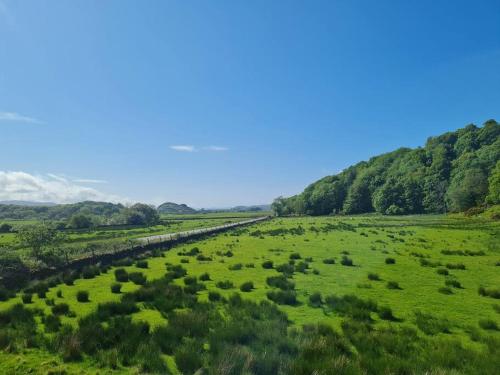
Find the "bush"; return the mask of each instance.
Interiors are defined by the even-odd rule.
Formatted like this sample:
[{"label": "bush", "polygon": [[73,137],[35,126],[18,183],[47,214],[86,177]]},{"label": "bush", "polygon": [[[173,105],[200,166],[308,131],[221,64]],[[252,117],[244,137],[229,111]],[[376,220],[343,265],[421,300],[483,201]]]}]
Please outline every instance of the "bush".
[{"label": "bush", "polygon": [[483,287],[479,287],[478,292],[481,296],[492,297],[490,298],[500,299],[500,289],[488,289]]},{"label": "bush", "polygon": [[52,307],[52,313],[55,315],[66,315],[70,312],[69,307],[69,305],[65,303],[59,303]]},{"label": "bush", "polygon": [[274,287],[276,287],[282,290],[293,290],[295,287],[295,283],[292,281],[288,280],[285,276],[281,275],[277,276],[273,276],[267,277],[266,282],[269,286]]},{"label": "bush", "polygon": [[77,292],[76,297],[77,301],[80,302],[88,302],[89,300],[89,295],[88,291],[85,291],[81,290]]},{"label": "bush", "polygon": [[353,266],[354,264],[353,265],[353,260],[345,255],[344,255],[341,260],[340,263],[344,266]]},{"label": "bush", "polygon": [[133,272],[129,274],[128,277],[134,284],[139,285],[143,285],[146,283],[147,279],[145,275],[141,272]]},{"label": "bush", "polygon": [[399,321],[393,314],[392,309],[389,307],[387,307],[383,306],[385,307],[381,307],[378,309],[378,313],[379,317],[383,320],[394,321]]},{"label": "bush", "polygon": [[385,263],[388,264],[395,264],[396,262],[397,261],[393,258],[388,257],[388,258],[385,259]]},{"label": "bush", "polygon": [[293,265],[285,263],[286,264],[283,264],[276,266],[276,270],[287,275],[291,275],[294,273],[295,269],[295,268]]},{"label": "bush", "polygon": [[204,254],[200,254],[196,256],[196,260],[201,261],[212,261],[212,257],[203,255]]},{"label": "bush", "polygon": [[196,277],[190,276],[186,276],[184,279],[184,284],[187,285],[192,285],[197,283],[197,281]]},{"label": "bush", "polygon": [[63,296],[62,292],[61,290],[57,290],[56,295],[58,298],[62,298]]},{"label": "bush", "polygon": [[227,281],[220,281],[216,283],[216,286],[221,289],[230,289],[234,287],[234,285],[231,281],[225,280]]},{"label": "bush", "polygon": [[185,264],[189,263],[189,259],[185,258],[184,258],[179,261],[184,264]]},{"label": "bush", "polygon": [[295,252],[295,253],[290,254],[289,259],[294,260],[296,260],[301,259],[301,255],[299,253]]},{"label": "bush", "polygon": [[100,271],[98,267],[94,266],[87,266],[89,267],[84,267],[82,271],[82,278],[87,279],[91,279],[99,275],[100,273]]},{"label": "bush", "polygon": [[335,264],[335,259],[333,258],[327,258],[323,260],[323,263],[326,264]]},{"label": "bush", "polygon": [[262,268],[267,269],[272,269],[273,267],[273,261],[267,260],[262,263]]},{"label": "bush", "polygon": [[238,263],[231,265],[227,268],[232,271],[241,270],[243,268],[243,264],[241,263]]},{"label": "bush", "polygon": [[120,283],[115,283],[111,284],[111,292],[115,294],[117,294],[121,293],[122,284]]},{"label": "bush", "polygon": [[479,326],[485,330],[491,330],[498,331],[499,329],[499,328],[496,322],[490,319],[483,319],[478,322]]},{"label": "bush", "polygon": [[462,288],[461,283],[458,281],[454,279],[449,279],[445,280],[445,286],[450,286],[456,288]]},{"label": "bush", "polygon": [[124,269],[123,268],[119,268],[114,271],[115,279],[118,282],[128,282],[129,278],[128,272]]},{"label": "bush", "polygon": [[167,274],[164,276],[169,280],[177,279],[186,276],[187,274],[187,270],[180,265],[167,265]]},{"label": "bush", "polygon": [[254,289],[254,285],[252,281],[248,281],[241,284],[240,289],[243,292],[250,292]]},{"label": "bush", "polygon": [[146,260],[138,260],[136,263],[136,267],[138,268],[147,269],[148,267],[148,261]]},{"label": "bush", "polygon": [[389,281],[388,283],[387,281],[387,288],[390,289],[402,289],[397,282],[393,281]]},{"label": "bush", "polygon": [[214,302],[219,301],[221,298],[221,294],[215,291],[210,291],[208,295],[208,297],[209,301]]},{"label": "bush", "polygon": [[209,274],[205,272],[206,273],[201,274],[199,277],[200,280],[203,281],[208,281],[210,280],[210,276]]},{"label": "bush", "polygon": [[21,297],[23,303],[26,304],[31,304],[32,302],[32,294],[30,293],[23,293]]},{"label": "bush", "polygon": [[437,272],[439,275],[443,275],[445,276],[449,275],[449,273],[448,269],[444,268],[439,268],[438,270],[437,268]]},{"label": "bush", "polygon": [[44,316],[43,321],[43,322],[45,326],[45,331],[49,333],[57,332],[60,329],[61,325],[61,321],[59,317],[59,316],[51,314],[51,315]]},{"label": "bush", "polygon": [[272,301],[278,304],[285,305],[295,305],[298,303],[296,293],[292,290],[278,290],[276,291],[271,291],[267,293],[267,298]]},{"label": "bush", "polygon": [[434,335],[440,333],[450,333],[449,325],[448,321],[433,316],[429,314],[425,314],[420,311],[415,312],[416,320],[416,324],[419,329],[423,332],[428,335]]},{"label": "bush", "polygon": [[127,257],[119,260],[113,261],[112,265],[116,267],[123,267],[132,266],[133,264],[133,259]]},{"label": "bush", "polygon": [[379,281],[381,280],[378,274],[374,273],[368,273],[368,279],[374,281]]},{"label": "bush", "polygon": [[313,292],[309,297],[309,305],[314,308],[316,308],[321,307],[322,303],[323,303],[321,294],[318,292]]},{"label": "bush", "polygon": [[446,268],[450,269],[461,270],[465,270],[466,268],[464,264],[460,263],[455,264],[447,263],[446,266]]}]

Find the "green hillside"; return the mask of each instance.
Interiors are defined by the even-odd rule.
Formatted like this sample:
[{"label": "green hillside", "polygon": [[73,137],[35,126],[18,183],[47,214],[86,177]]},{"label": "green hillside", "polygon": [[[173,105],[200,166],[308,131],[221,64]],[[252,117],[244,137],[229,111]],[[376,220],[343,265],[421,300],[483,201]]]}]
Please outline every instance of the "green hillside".
[{"label": "green hillside", "polygon": [[185,204],[178,204],[171,202],[166,202],[162,204],[157,208],[157,209],[159,213],[166,214],[191,214],[196,213],[196,210],[190,207]]},{"label": "green hillside", "polygon": [[297,214],[323,215],[335,213],[353,214],[375,212],[386,214],[405,214],[459,212],[482,205],[500,203],[500,124],[493,120],[489,120],[481,128],[472,124],[453,132],[449,132],[436,137],[430,137],[424,146],[415,149],[403,148],[371,158],[348,168],[336,175],[324,177],[310,185],[300,194],[287,198],[277,198],[273,204],[273,209],[278,215]]}]

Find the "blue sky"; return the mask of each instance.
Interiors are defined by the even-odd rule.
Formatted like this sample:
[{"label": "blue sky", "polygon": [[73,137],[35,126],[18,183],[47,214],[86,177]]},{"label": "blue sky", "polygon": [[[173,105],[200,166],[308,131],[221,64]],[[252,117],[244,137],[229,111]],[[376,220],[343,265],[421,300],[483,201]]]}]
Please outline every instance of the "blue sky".
[{"label": "blue sky", "polygon": [[491,118],[500,119],[500,1],[492,1],[182,1],[54,1],[0,0],[0,200],[21,198],[67,202],[82,199],[109,199],[160,203],[168,200],[203,207],[267,203],[277,196],[295,194],[319,177],[337,172],[354,163],[401,146],[413,147],[425,144],[425,138],[472,123],[480,124]]}]

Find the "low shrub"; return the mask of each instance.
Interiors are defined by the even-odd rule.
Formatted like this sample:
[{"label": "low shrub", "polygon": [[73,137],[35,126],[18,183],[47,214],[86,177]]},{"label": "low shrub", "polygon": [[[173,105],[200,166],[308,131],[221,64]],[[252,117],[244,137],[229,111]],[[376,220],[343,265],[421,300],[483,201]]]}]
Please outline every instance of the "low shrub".
[{"label": "low shrub", "polygon": [[119,268],[114,271],[115,279],[118,282],[128,282],[129,278],[128,272],[124,269],[123,268]]},{"label": "low shrub", "polygon": [[98,267],[94,266],[88,266],[83,268],[81,274],[82,278],[87,279],[91,279],[99,275],[100,273],[100,271]]},{"label": "low shrub", "polygon": [[444,319],[438,318],[434,316],[417,311],[415,312],[416,322],[417,327],[423,332],[428,335],[435,335],[439,333],[450,333],[449,322]]},{"label": "low shrub", "polygon": [[449,273],[448,269],[444,268],[440,268],[436,271],[439,275],[443,275],[445,276],[449,275]]},{"label": "low shrub", "polygon": [[388,289],[398,289],[398,290],[402,289],[397,282],[393,281],[388,281],[386,286],[387,286]]},{"label": "low shrub", "polygon": [[276,270],[287,275],[291,275],[294,273],[295,269],[294,265],[293,265],[285,263],[277,266],[276,265]]},{"label": "low shrub", "polygon": [[383,320],[392,321],[399,321],[399,319],[394,316],[391,308],[386,306],[385,306],[378,308],[378,313],[379,317]]},{"label": "low shrub", "polygon": [[215,291],[209,291],[208,297],[209,301],[214,302],[221,300],[221,294]]},{"label": "low shrub", "polygon": [[421,266],[426,267],[430,267],[434,268],[443,265],[439,262],[434,262],[424,258],[420,258],[420,260],[419,261]]},{"label": "low shrub", "polygon": [[51,310],[54,315],[68,315],[69,311],[70,313],[69,305],[65,303],[60,303],[53,306]]},{"label": "low shrub", "polygon": [[23,293],[21,297],[23,303],[26,304],[31,304],[32,302],[32,294],[30,293]]},{"label": "low shrub", "polygon": [[180,261],[180,263],[185,264],[189,263],[189,259],[185,258],[182,258]]},{"label": "low shrub", "polygon": [[335,259],[333,258],[325,258],[327,259],[323,259],[323,263],[326,264],[335,264]]},{"label": "low shrub", "polygon": [[184,284],[187,285],[192,285],[197,283],[197,281],[196,277],[190,276],[186,276],[184,279]]},{"label": "low shrub", "polygon": [[196,260],[201,261],[212,261],[212,257],[203,255],[204,254],[200,254],[196,256]]},{"label": "low shrub", "polygon": [[295,253],[290,254],[289,259],[294,260],[296,260],[301,259],[301,255],[299,253],[295,252]]},{"label": "low shrub", "polygon": [[181,278],[187,275],[187,270],[180,265],[167,265],[167,271],[168,271],[165,276],[167,280],[171,280]]},{"label": "low shrub", "polygon": [[452,279],[448,279],[446,280],[445,281],[445,285],[451,287],[458,288],[462,288],[461,284],[458,280]]},{"label": "low shrub", "polygon": [[385,263],[389,265],[390,264],[395,264],[396,262],[397,261],[393,258],[389,257],[385,259]]},{"label": "low shrub", "polygon": [[267,269],[272,269],[273,267],[273,261],[267,260],[262,263],[262,268]]},{"label": "low shrub", "polygon": [[240,289],[243,292],[250,292],[254,289],[254,285],[252,281],[248,281],[241,284]]},{"label": "low shrub", "polygon": [[199,277],[200,280],[203,281],[208,281],[210,280],[210,276],[209,274],[205,272],[206,273],[201,274]]},{"label": "low shrub", "polygon": [[61,290],[57,290],[56,295],[58,298],[62,298],[63,296],[63,294]]},{"label": "low shrub", "polygon": [[465,270],[466,268],[465,264],[459,263],[456,264],[448,263],[446,265],[446,268],[450,269],[459,270]]},{"label": "low shrub", "polygon": [[483,287],[479,287],[478,291],[479,295],[493,298],[498,299],[500,299],[500,289],[488,289]]},{"label": "low shrub", "polygon": [[320,308],[323,302],[322,298],[321,293],[317,292],[313,292],[309,297],[309,305],[314,308]]},{"label": "low shrub", "polygon": [[483,319],[478,322],[478,323],[481,328],[485,330],[491,330],[498,331],[499,329],[499,328],[497,324],[494,320],[488,319]]},{"label": "low shrub", "polygon": [[345,255],[344,255],[340,261],[341,265],[346,266],[354,266],[353,261],[353,260]]},{"label": "low shrub", "polygon": [[138,268],[147,269],[148,267],[148,261],[146,260],[138,260],[136,263],[136,267]]},{"label": "low shrub", "polygon": [[277,290],[275,291],[269,291],[267,294],[267,298],[272,301],[278,304],[285,305],[295,305],[298,303],[296,293],[292,290]]},{"label": "low shrub", "polygon": [[89,295],[88,291],[81,290],[77,292],[76,297],[77,301],[80,302],[89,302]]},{"label": "low shrub", "polygon": [[306,262],[305,262],[302,261],[295,265],[295,271],[297,272],[306,273],[306,271],[309,267],[309,264]]},{"label": "low shrub", "polygon": [[122,284],[120,283],[114,282],[116,283],[111,284],[111,292],[115,294],[117,294],[121,293]]},{"label": "low shrub", "polygon": [[368,279],[374,281],[379,281],[381,280],[378,274],[374,273],[368,273]]},{"label": "low shrub", "polygon": [[216,283],[216,286],[221,289],[229,289],[234,288],[234,284],[230,281],[226,280],[227,281],[220,281]]},{"label": "low shrub", "polygon": [[291,290],[295,289],[295,283],[284,276],[282,275],[278,275],[280,276],[273,276],[267,277],[266,282],[269,286],[278,288],[282,290]]},{"label": "low shrub", "polygon": [[43,317],[42,321],[45,327],[45,332],[49,333],[58,332],[61,326],[61,322],[60,317],[56,315],[51,314]]},{"label": "low shrub", "polygon": [[230,265],[228,268],[229,270],[234,271],[241,270],[243,268],[243,264],[241,263],[235,263],[237,264]]},{"label": "low shrub", "polygon": [[134,262],[132,258],[127,257],[125,258],[113,261],[112,264],[113,266],[118,267],[123,267],[132,266]]},{"label": "low shrub", "polygon": [[146,283],[147,279],[145,275],[141,272],[131,272],[128,276],[129,280],[133,282],[134,284],[139,285],[143,285]]}]

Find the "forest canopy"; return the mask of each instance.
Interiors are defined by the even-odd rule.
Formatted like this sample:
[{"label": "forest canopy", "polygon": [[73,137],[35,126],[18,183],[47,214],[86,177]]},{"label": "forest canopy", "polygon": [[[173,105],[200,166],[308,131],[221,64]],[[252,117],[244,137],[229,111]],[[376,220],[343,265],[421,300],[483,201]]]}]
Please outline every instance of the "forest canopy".
[{"label": "forest canopy", "polygon": [[409,214],[459,212],[486,204],[500,204],[500,124],[493,120],[488,120],[481,128],[471,124],[454,132],[448,132],[436,137],[430,137],[424,146],[415,149],[403,148],[371,158],[346,169],[339,174],[325,177],[308,186],[302,193],[288,198],[279,197],[272,203],[273,210],[278,216],[295,214],[324,215],[340,213],[353,214],[375,212],[383,214]]}]

